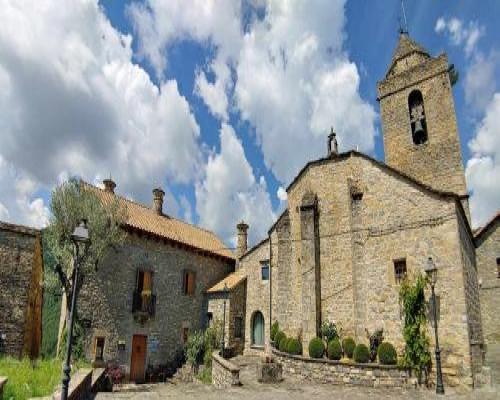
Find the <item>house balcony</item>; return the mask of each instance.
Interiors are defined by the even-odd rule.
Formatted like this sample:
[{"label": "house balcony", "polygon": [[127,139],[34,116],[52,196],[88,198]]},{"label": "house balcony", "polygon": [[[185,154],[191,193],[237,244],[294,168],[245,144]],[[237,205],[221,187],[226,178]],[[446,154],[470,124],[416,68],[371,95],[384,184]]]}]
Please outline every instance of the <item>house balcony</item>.
[{"label": "house balcony", "polygon": [[154,317],[155,313],[156,299],[156,295],[151,293],[147,294],[143,292],[134,291],[133,295],[132,312],[133,314],[141,317],[141,319],[146,318]]}]

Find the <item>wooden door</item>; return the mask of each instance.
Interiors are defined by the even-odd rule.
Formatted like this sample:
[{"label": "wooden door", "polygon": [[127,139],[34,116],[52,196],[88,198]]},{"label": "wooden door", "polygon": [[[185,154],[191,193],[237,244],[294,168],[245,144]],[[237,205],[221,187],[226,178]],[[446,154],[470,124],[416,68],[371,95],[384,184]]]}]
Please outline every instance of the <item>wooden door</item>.
[{"label": "wooden door", "polygon": [[139,383],[144,382],[145,378],[145,372],[146,350],[147,337],[143,335],[133,335],[132,346],[131,363],[130,370],[130,380]]},{"label": "wooden door", "polygon": [[258,311],[257,311],[254,316],[253,321],[253,343],[254,345],[263,346],[264,344],[264,319],[262,314]]}]

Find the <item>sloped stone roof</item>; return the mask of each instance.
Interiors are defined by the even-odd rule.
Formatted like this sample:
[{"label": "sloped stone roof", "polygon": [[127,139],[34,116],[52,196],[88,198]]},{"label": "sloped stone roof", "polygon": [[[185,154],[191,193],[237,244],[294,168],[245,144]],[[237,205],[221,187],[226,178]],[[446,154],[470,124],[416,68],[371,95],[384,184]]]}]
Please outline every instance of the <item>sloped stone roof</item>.
[{"label": "sloped stone roof", "polygon": [[127,199],[114,193],[106,191],[82,181],[83,187],[94,192],[106,204],[110,204],[116,200],[126,209],[127,217],[125,224],[126,226],[175,242],[180,243],[192,248],[196,249],[229,259],[234,260],[235,257],[233,253],[213,232],[165,215],[159,215],[152,209],[146,206]]},{"label": "sloped stone roof", "polygon": [[402,32],[399,37],[398,43],[392,57],[389,69],[388,70],[387,75],[391,72],[395,64],[400,60],[414,53],[418,53],[428,57],[430,57],[428,51],[424,49],[421,45],[414,41],[406,32]]},{"label": "sloped stone roof", "polygon": [[483,234],[488,231],[489,228],[494,224],[497,219],[500,219],[500,211],[496,211],[498,212],[483,226],[476,229],[474,233],[474,237],[476,240],[480,239]]},{"label": "sloped stone roof", "polygon": [[0,230],[4,230],[27,235],[34,236],[40,234],[41,230],[34,228],[22,225],[9,223],[1,221],[0,222]]},{"label": "sloped stone roof", "polygon": [[227,289],[230,291],[236,287],[240,283],[246,279],[246,276],[238,271],[230,274],[223,279],[207,290],[207,293],[215,293],[222,292],[227,285]]}]

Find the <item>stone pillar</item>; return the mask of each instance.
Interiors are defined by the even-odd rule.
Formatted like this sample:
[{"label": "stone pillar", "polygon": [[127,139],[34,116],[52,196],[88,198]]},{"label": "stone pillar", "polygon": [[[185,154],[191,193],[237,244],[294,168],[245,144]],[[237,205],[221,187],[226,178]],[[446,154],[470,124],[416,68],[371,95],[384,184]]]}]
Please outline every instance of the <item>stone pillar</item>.
[{"label": "stone pillar", "polygon": [[301,244],[301,255],[300,262],[302,278],[302,326],[303,348],[307,349],[308,344],[311,339],[319,335],[321,320],[321,299],[319,249],[319,233],[318,218],[317,197],[312,193],[306,193],[302,199],[300,210]]},{"label": "stone pillar", "polygon": [[156,188],[154,189],[153,190],[153,208],[157,215],[163,215],[163,201],[165,193],[161,188]]},{"label": "stone pillar", "polygon": [[114,193],[114,189],[116,188],[116,184],[110,177],[109,179],[105,179],[103,180],[104,188],[105,191],[110,193]]},{"label": "stone pillar", "polygon": [[249,226],[243,221],[241,221],[237,226],[237,244],[236,255],[237,259],[239,259],[246,253],[247,249],[247,237],[248,237],[247,233]]}]

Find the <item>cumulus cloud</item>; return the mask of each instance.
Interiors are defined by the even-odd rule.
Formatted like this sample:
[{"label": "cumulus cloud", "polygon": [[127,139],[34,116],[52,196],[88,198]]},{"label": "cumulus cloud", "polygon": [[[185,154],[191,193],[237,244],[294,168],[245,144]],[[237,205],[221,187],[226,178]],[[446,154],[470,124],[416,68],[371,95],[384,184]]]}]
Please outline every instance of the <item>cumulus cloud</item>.
[{"label": "cumulus cloud", "polygon": [[241,219],[250,224],[249,235],[249,240],[251,244],[266,236],[267,230],[275,218],[264,177],[256,180],[252,169],[245,156],[242,144],[237,138],[233,128],[227,124],[222,124],[220,131],[220,153],[211,153],[205,168],[203,180],[196,185],[196,206],[200,219],[200,224],[219,233],[227,241],[235,244],[236,225]]},{"label": "cumulus cloud", "polygon": [[[157,87],[142,68],[132,62],[131,36],[122,34],[113,28],[96,1],[72,1],[64,4],[41,0],[33,3],[7,1],[0,9],[0,111],[0,155],[22,175],[26,175],[38,185],[53,185],[62,176],[79,175],[91,181],[98,175],[106,176],[110,173],[117,182],[119,191],[149,203],[153,185],[163,184],[166,178],[175,182],[191,182],[195,179],[201,158],[198,141],[200,129],[185,98],[181,96],[174,80],[163,81]],[[45,206],[37,201],[26,212],[40,216]]]},{"label": "cumulus cloud", "polygon": [[287,193],[285,189],[281,186],[280,186],[277,191],[277,194],[276,194],[279,200],[283,202],[286,201],[287,201]]},{"label": "cumulus cloud", "polygon": [[496,93],[487,108],[484,118],[478,126],[475,136],[469,143],[469,147],[473,155],[467,162],[466,171],[466,177],[468,186],[472,193],[470,201],[471,211],[474,227],[483,224],[500,208],[500,93]]},{"label": "cumulus cloud", "polygon": [[495,71],[500,62],[500,54],[493,51],[487,56],[478,51],[474,56],[471,63],[467,69],[464,82],[465,99],[468,105],[472,106],[474,112],[483,112],[492,99],[493,95],[496,90],[496,84]]},{"label": "cumulus cloud", "polygon": [[[173,42],[187,38],[203,43],[209,43],[214,49],[213,59],[208,63],[207,71],[201,69],[196,78],[196,92],[205,102],[213,114],[226,122],[228,107],[255,128],[257,142],[261,148],[266,165],[282,183],[290,181],[304,162],[325,154],[325,138],[331,124],[337,130],[341,149],[359,146],[361,151],[372,152],[374,145],[376,112],[359,96],[359,73],[355,64],[351,63],[343,50],[345,16],[344,1],[320,1],[312,3],[297,2],[291,3],[273,0],[246,3],[244,11],[240,2],[228,1],[195,3],[187,8],[182,0],[163,2],[151,0],[144,5],[131,5],[130,12],[142,44],[141,51],[159,71],[166,66],[155,61],[157,55],[165,52]],[[209,72],[213,79],[208,80],[205,72]]]},{"label": "cumulus cloud", "polygon": [[484,34],[484,27],[480,26],[476,21],[470,21],[467,25],[461,20],[455,17],[448,19],[441,17],[436,21],[435,30],[438,33],[446,33],[449,37],[452,44],[458,46],[464,45],[464,50],[467,56],[471,55],[475,49],[478,41]]}]

